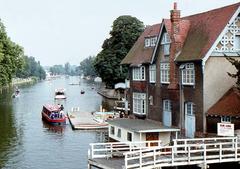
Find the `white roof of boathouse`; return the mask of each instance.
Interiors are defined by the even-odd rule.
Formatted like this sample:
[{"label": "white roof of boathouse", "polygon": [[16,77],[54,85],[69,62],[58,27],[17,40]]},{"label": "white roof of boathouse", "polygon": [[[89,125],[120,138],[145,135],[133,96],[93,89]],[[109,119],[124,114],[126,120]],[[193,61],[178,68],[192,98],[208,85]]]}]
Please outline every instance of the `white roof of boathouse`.
[{"label": "white roof of boathouse", "polygon": [[150,120],[132,119],[122,119],[118,118],[120,119],[113,119],[106,121],[111,125],[112,125],[129,130],[135,132],[141,133],[156,132],[173,132],[180,131],[180,129],[172,127],[163,126],[162,123]]}]

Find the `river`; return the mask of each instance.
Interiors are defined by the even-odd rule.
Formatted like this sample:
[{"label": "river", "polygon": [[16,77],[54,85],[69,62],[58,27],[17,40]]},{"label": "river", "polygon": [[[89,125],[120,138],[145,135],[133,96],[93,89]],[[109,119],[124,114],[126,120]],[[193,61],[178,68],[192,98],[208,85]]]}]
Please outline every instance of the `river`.
[{"label": "river", "polygon": [[[69,110],[73,107],[80,107],[81,111],[86,111],[90,112],[98,110],[102,102],[102,97],[95,92],[99,86],[99,84],[92,83],[76,77],[72,77],[66,78],[62,77],[51,81],[45,81],[31,85],[24,86],[20,87],[20,97],[16,98],[11,98],[12,91],[4,92],[0,94],[0,168],[13,169],[83,169],[87,168],[87,152],[89,147],[89,143],[104,141],[104,131],[73,131],[68,122],[66,126],[53,127],[44,123],[41,118],[41,112],[43,104],[50,103],[54,103],[54,92],[55,88],[62,87],[66,89],[67,99],[61,103],[65,105],[65,110]],[[80,79],[80,85],[68,85],[71,83],[78,83]],[[80,91],[85,89],[85,94],[81,95]]]}]

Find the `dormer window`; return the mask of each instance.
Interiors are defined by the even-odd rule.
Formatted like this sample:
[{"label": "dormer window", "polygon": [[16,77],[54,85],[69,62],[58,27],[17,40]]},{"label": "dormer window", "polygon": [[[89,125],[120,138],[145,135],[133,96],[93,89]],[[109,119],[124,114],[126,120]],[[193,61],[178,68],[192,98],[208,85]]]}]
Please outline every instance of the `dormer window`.
[{"label": "dormer window", "polygon": [[170,42],[170,37],[166,31],[163,35],[163,37],[161,43],[163,46],[163,50],[164,56],[169,56],[170,54],[170,46],[171,40]]},{"label": "dormer window", "polygon": [[156,45],[157,37],[146,37],[145,40],[145,47],[154,47]]}]

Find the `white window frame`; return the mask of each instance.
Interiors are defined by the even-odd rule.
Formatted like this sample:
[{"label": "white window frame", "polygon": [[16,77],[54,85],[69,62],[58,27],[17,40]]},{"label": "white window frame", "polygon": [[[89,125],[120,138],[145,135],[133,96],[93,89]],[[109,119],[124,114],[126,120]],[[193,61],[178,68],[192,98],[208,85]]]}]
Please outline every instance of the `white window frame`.
[{"label": "white window frame", "polygon": [[135,81],[144,81],[145,79],[145,66],[142,66],[138,67],[133,67],[132,70],[132,79]]},{"label": "white window frame", "polygon": [[153,36],[155,37],[145,37],[144,46],[147,47],[154,47],[156,44],[157,40],[157,36]]},{"label": "white window frame", "polygon": [[186,102],[185,105],[185,112],[187,115],[194,116],[195,114],[195,104],[192,102]]},{"label": "white window frame", "polygon": [[170,64],[168,63],[161,63],[160,66],[160,82],[163,84],[169,84],[170,82]]},{"label": "white window frame", "polygon": [[231,123],[231,117],[229,116],[221,116],[221,123]]},{"label": "white window frame", "polygon": [[145,42],[145,47],[150,47],[151,46],[151,42],[150,38],[145,38],[144,44]]},{"label": "white window frame", "polygon": [[170,54],[170,44],[171,42],[170,37],[166,31],[163,35],[163,37],[161,43],[163,47],[163,50],[164,56],[169,56]]},{"label": "white window frame", "polygon": [[184,65],[184,69],[182,69],[181,74],[182,80],[182,84],[185,85],[195,85],[195,68],[193,63],[188,63]]},{"label": "white window frame", "polygon": [[144,93],[137,93],[133,92],[133,113],[136,114],[142,115],[146,115],[146,105],[147,107],[146,94]]},{"label": "white window frame", "polygon": [[171,101],[169,99],[165,99],[164,101],[163,99],[163,111],[166,111],[171,112]]},{"label": "white window frame", "polygon": [[152,64],[154,65],[150,65],[149,68],[149,79],[150,83],[155,83],[156,81],[156,64]]}]

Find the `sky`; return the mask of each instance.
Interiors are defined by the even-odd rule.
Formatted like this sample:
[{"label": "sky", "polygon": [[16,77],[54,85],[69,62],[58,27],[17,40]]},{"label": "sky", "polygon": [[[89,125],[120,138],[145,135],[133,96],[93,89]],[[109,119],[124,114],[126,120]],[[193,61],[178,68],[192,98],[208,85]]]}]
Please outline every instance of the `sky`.
[{"label": "sky", "polygon": [[146,25],[152,25],[161,22],[162,18],[169,18],[171,9],[173,8],[173,3],[177,1],[178,7],[181,11],[181,16],[186,16],[206,11],[239,2],[239,0],[0,0],[0,17],[6,28],[8,35],[12,40],[23,47],[26,55],[35,57],[44,66],[49,66],[57,64],[65,64],[66,62],[70,62],[70,64],[79,65],[80,62],[89,56],[95,56],[101,51],[101,47],[104,40],[109,37],[109,33],[113,22],[116,18],[122,15],[130,15],[136,17]]}]

